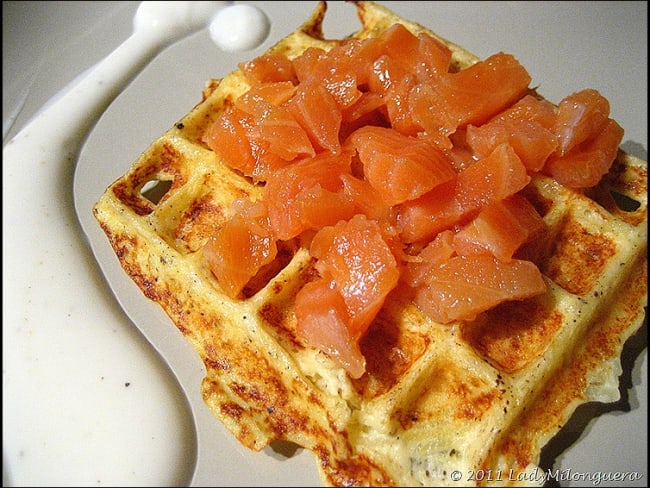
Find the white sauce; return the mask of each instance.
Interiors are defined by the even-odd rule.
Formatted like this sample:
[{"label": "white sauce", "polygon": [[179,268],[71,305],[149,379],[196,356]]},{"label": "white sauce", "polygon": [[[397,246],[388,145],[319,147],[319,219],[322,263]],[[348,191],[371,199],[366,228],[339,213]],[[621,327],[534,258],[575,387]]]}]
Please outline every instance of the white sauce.
[{"label": "white sauce", "polygon": [[270,22],[265,13],[253,5],[245,4],[237,4],[224,7],[215,14],[209,26],[210,35],[215,44],[221,49],[227,52],[246,51],[259,46],[268,36],[270,29]]},{"label": "white sauce", "polygon": [[135,31],[148,31],[155,32],[157,36],[162,35],[172,37],[179,37],[207,26],[213,15],[226,2],[220,1],[194,1],[186,2],[180,1],[168,2],[146,1],[141,3],[136,12],[133,23]]}]

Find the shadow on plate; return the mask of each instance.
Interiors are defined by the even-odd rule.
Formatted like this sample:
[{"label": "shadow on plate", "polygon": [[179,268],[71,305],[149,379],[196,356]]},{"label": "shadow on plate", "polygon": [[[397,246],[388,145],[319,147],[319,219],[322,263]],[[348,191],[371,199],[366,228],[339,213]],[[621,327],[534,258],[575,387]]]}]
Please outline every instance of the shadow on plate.
[{"label": "shadow on plate", "polygon": [[[643,350],[647,349],[647,315],[639,330],[625,342],[621,358],[622,373],[619,378],[619,387],[620,397],[618,401],[610,403],[591,402],[580,405],[565,425],[549,442],[542,451],[540,459],[540,467],[543,472],[554,471],[554,465],[560,456],[586,433],[589,431],[592,420],[611,412],[629,412],[639,407],[639,403],[634,392],[634,387],[640,383],[640,378],[634,377],[635,373],[634,368],[636,362]],[[553,488],[562,486],[560,482],[550,477],[544,486],[548,488]]]}]

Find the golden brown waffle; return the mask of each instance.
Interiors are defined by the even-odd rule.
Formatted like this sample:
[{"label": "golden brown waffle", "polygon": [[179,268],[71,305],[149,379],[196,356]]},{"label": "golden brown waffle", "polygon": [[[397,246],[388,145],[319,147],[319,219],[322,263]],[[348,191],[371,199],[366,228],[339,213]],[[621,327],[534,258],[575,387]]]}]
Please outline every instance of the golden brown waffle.
[{"label": "golden brown waffle", "polygon": [[[112,184],[93,208],[123,267],[148,298],[159,303],[206,364],[203,398],[219,420],[246,446],[259,451],[274,440],[288,440],[314,452],[325,483],[336,485],[415,485],[472,484],[471,473],[483,468],[509,475],[503,480],[530,480],[543,446],[559,431],[579,404],[589,401],[616,401],[622,344],[642,325],[647,297],[647,163],[621,152],[610,173],[588,194],[567,189],[547,177],[537,176],[525,191],[548,223],[545,258],[538,262],[550,289],[546,294],[521,302],[505,303],[465,324],[439,325],[422,314],[399,287],[390,296],[360,345],[367,360],[367,374],[352,381],[338,365],[297,337],[293,305],[297,290],[317,273],[306,249],[297,242],[279,252],[277,274],[251,284],[244,299],[230,299],[219,287],[199,252],[215,227],[224,223],[231,201],[242,196],[258,199],[262,188],[224,165],[200,140],[203,131],[233,99],[248,90],[241,71],[209,83],[201,103],[146,150],[127,173]],[[271,49],[294,57],[310,46],[330,47],[320,31],[326,8],[322,4],[305,24]],[[373,3],[361,2],[357,5],[363,28],[354,37],[372,37],[398,20],[414,32],[427,30]],[[442,38],[452,50],[456,68],[468,67],[477,58]],[[145,190],[154,183],[164,188],[162,197],[152,198]],[[462,481],[451,476],[455,469],[464,475]],[[623,208],[622,199],[636,208]]]}]

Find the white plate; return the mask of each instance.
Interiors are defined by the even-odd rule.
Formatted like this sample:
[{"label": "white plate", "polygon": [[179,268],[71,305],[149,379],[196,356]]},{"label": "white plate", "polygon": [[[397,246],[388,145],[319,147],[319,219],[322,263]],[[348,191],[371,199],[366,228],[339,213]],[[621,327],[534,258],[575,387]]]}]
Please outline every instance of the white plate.
[{"label": "white plate", "polygon": [[[185,364],[176,378],[132,323],[169,322],[156,306],[146,301],[120,270],[107,247],[93,249],[102,265],[99,269],[78,227],[72,207],[72,174],[76,161],[61,161],[61,168],[28,167],[29,175],[3,161],[3,199],[21,212],[2,222],[8,253],[4,254],[3,365],[3,476],[6,485],[185,485],[191,481],[199,452],[199,462],[211,466],[213,478],[194,481],[222,485],[312,485],[318,482],[312,455],[302,451],[289,458],[270,449],[258,454],[246,451],[211,417],[199,400],[198,385],[203,373],[198,360],[171,325],[167,339],[155,345]],[[541,94],[556,102],[573,91],[589,87],[599,89],[611,102],[612,114],[626,130],[623,148],[647,160],[647,3],[513,2],[382,2],[406,18],[413,19],[484,58],[500,50],[514,54],[529,71]],[[317,2],[252,2],[262,7],[273,21],[269,40],[255,51],[227,55],[213,46],[206,29],[166,49],[123,91],[98,122],[77,163],[83,189],[76,203],[83,226],[89,234],[99,232],[90,219],[90,207],[109,184],[124,172],[143,150],[198,102],[206,79],[222,76],[295,29],[311,12]],[[639,478],[619,485],[647,485],[647,326],[626,347],[621,401],[607,406],[587,405],[579,412],[545,452],[544,461],[572,478],[561,485],[580,485],[576,478],[601,473],[639,473]],[[339,38],[358,27],[353,5],[332,1],[325,25],[326,34]],[[102,274],[110,280],[122,302],[115,302]]]}]

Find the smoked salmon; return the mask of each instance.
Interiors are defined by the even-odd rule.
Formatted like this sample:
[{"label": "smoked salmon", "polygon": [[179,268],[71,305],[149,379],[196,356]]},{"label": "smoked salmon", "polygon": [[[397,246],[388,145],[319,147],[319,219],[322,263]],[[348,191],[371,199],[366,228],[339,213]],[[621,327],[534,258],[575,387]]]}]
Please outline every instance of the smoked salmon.
[{"label": "smoked salmon", "polygon": [[273,261],[277,253],[276,240],[271,229],[265,205],[260,202],[253,203],[245,199],[235,200],[231,207],[231,217],[216,231],[203,248],[203,253],[209,266],[226,294],[232,297],[237,297],[248,282],[265,265]]},{"label": "smoked salmon", "polygon": [[239,65],[250,87],[208,126],[201,140],[227,165],[263,186],[261,202],[239,208],[205,245],[204,253],[209,266],[226,292],[235,298],[257,271],[275,258],[278,246],[298,237],[309,247],[318,275],[298,292],[295,303],[299,335],[328,354],[355,379],[363,375],[366,363],[358,345],[391,291],[400,282],[413,289],[414,303],[430,318],[440,322],[467,321],[505,301],[520,300],[546,292],[545,283],[537,266],[516,253],[544,232],[545,223],[523,191],[538,172],[549,175],[568,187],[583,188],[595,185],[609,169],[624,132],[609,116],[609,103],[597,90],[588,89],[569,95],[557,107],[533,94],[530,75],[513,55],[499,52],[460,70],[451,69],[451,49],[424,32],[416,35],[398,23],[373,38],[342,40],[328,50],[313,45],[292,59],[277,51]]}]

